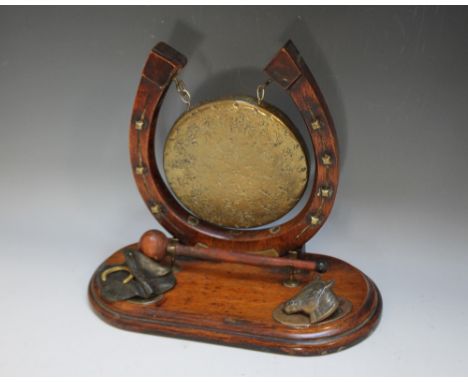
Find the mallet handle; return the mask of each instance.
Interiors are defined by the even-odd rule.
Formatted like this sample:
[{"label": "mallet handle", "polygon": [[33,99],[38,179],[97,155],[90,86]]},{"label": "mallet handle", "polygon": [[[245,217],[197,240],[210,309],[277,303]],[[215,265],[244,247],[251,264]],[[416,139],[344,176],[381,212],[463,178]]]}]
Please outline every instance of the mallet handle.
[{"label": "mallet handle", "polygon": [[324,271],[322,262],[318,261],[307,261],[281,257],[269,257],[222,249],[198,247],[199,246],[189,246],[176,243],[169,247],[169,251],[168,252],[177,256],[183,255],[200,259],[217,261],[222,262],[237,263],[258,266],[285,267],[292,267],[296,269],[302,269],[312,271]]},{"label": "mallet handle", "polygon": [[139,245],[140,250],[146,255],[158,261],[162,260],[168,253],[174,256],[187,256],[207,260],[222,262],[237,263],[257,266],[288,267],[312,271],[323,272],[327,271],[327,263],[322,260],[301,260],[282,257],[268,257],[241,252],[215,248],[208,248],[197,246],[190,246],[170,241],[162,232],[155,230],[151,230],[144,233],[140,240]]}]

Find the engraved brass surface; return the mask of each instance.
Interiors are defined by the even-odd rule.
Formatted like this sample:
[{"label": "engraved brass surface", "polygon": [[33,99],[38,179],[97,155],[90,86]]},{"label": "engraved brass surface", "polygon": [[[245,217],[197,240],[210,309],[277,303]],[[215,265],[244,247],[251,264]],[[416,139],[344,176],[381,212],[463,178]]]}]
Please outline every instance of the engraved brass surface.
[{"label": "engraved brass surface", "polygon": [[270,106],[258,105],[255,100],[240,98],[219,100],[203,104],[183,114],[175,123],[167,138],[164,150],[164,168],[169,185],[180,202],[195,215],[204,220],[224,227],[243,228],[255,227],[270,223],[280,218],[293,208],[303,194],[308,178],[309,168],[305,152],[300,142],[293,132],[287,119]]}]

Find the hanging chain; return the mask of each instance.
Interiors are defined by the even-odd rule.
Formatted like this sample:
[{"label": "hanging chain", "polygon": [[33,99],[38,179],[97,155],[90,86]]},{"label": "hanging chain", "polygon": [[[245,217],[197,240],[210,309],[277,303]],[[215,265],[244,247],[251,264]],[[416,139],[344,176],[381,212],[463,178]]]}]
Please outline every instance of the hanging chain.
[{"label": "hanging chain", "polygon": [[271,82],[271,80],[269,78],[268,80],[261,84],[257,86],[257,102],[260,106],[263,101],[265,96],[265,89]]},{"label": "hanging chain", "polygon": [[187,110],[189,110],[191,106],[191,95],[190,93],[185,86],[185,83],[181,80],[176,77],[174,77],[174,81],[175,83],[176,89],[182,102],[187,105]]}]

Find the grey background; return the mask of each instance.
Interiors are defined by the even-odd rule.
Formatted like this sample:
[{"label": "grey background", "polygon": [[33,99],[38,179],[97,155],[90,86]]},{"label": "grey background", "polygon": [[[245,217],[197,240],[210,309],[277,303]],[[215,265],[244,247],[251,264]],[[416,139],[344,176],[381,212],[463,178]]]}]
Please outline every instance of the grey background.
[{"label": "grey background", "polygon": [[[468,87],[468,8],[448,7],[183,7],[54,8],[0,8],[0,222],[1,252],[0,375],[8,375],[376,375],[467,375],[466,344],[468,339],[467,276],[468,153],[467,105]],[[89,309],[86,294],[87,282],[98,264],[119,247],[137,240],[143,231],[157,226],[143,204],[132,179],[127,150],[128,123],[140,72],[149,50],[157,42],[164,39],[189,56],[189,64],[182,75],[197,101],[235,93],[252,94],[263,76],[259,71],[287,39],[292,37],[317,78],[333,114],[340,139],[342,174],[335,207],[327,224],[307,245],[308,250],[329,254],[353,263],[378,283],[384,299],[383,318],[376,332],[361,344],[338,354],[315,358],[296,358],[121,331],[103,323]],[[183,109],[173,91],[164,106],[164,126]]]}]

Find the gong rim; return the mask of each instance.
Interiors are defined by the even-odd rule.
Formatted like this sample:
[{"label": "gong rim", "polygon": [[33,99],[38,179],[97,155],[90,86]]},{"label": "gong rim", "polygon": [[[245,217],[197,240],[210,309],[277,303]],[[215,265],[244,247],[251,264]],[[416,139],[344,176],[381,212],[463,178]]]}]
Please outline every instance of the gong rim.
[{"label": "gong rim", "polygon": [[300,247],[319,231],[330,214],[334,201],[339,178],[338,151],[333,123],[322,95],[311,73],[290,40],[265,68],[265,72],[288,93],[303,119],[312,142],[315,165],[315,174],[311,193],[302,209],[293,217],[287,221],[272,227],[252,230],[237,230],[224,228],[204,221],[191,214],[179,204],[165,183],[157,165],[154,144],[154,139],[157,126],[157,119],[161,105],[168,88],[177,72],[186,65],[185,57],[163,43],[158,44],[151,53],[145,65],[135,101],[130,127],[130,154],[133,174],[140,193],[150,211],[160,224],[183,243],[273,255],[278,256]]}]

